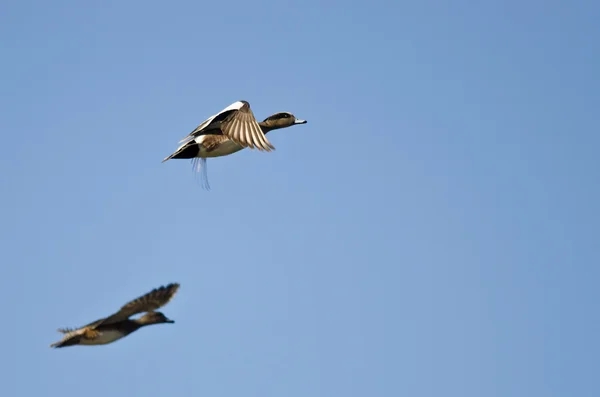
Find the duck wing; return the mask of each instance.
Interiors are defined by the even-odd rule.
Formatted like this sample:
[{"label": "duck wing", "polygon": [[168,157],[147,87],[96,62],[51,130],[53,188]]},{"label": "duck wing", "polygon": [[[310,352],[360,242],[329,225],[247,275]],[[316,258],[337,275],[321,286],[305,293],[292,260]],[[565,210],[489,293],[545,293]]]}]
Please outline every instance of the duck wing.
[{"label": "duck wing", "polygon": [[268,141],[255,118],[248,102],[241,101],[243,104],[238,111],[230,113],[221,123],[221,129],[222,133],[238,144],[245,147],[256,148],[259,150],[270,151],[275,149],[273,145]]},{"label": "duck wing", "polygon": [[106,318],[97,321],[86,326],[93,329],[97,327],[101,324],[113,324],[127,319],[133,315],[145,312],[153,311],[167,304],[174,296],[178,290],[180,285],[177,283],[172,283],[167,285],[156,288],[149,292],[133,300],[122,306],[120,310],[114,314]]},{"label": "duck wing", "polygon": [[230,105],[216,114],[210,117],[204,121],[199,125],[183,139],[178,142],[181,143],[186,143],[195,138],[206,133],[211,130],[218,130],[220,125],[220,121],[226,117],[232,112],[237,111],[242,105],[241,100]]}]

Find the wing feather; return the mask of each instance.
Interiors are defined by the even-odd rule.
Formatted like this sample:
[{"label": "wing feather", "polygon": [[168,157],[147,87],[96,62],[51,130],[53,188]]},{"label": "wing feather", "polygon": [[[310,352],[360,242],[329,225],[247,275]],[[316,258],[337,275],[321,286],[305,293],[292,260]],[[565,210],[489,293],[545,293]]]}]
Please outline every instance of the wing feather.
[{"label": "wing feather", "polygon": [[154,289],[148,293],[133,300],[122,306],[118,312],[98,322],[94,327],[96,327],[101,324],[110,324],[124,320],[136,314],[155,310],[167,304],[174,296],[178,290],[180,285],[177,283],[171,283],[166,286],[162,286]]},{"label": "wing feather", "polygon": [[221,121],[220,127],[223,134],[227,136],[239,145],[253,149],[256,148],[262,151],[270,151],[274,148],[266,138],[254,116],[248,102],[242,101],[245,104],[236,111],[231,112],[228,116]]}]

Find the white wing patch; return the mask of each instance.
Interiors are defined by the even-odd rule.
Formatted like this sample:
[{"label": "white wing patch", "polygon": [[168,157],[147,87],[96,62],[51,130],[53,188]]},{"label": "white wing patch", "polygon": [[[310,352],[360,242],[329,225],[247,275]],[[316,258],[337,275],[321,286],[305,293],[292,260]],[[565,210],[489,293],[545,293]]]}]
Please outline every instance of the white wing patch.
[{"label": "white wing patch", "polygon": [[237,101],[227,107],[216,114],[212,116],[203,122],[193,131],[184,138],[178,142],[186,144],[194,134],[196,134],[204,129],[209,126],[216,117],[225,112],[232,110],[238,110],[245,104],[240,101]]}]

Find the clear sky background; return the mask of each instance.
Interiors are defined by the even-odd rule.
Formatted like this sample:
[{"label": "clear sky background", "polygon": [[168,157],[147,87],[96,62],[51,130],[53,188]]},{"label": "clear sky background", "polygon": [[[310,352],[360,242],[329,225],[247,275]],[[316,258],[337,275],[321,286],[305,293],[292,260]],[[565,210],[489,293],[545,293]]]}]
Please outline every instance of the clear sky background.
[{"label": "clear sky background", "polygon": [[[315,1],[170,1],[4,1],[0,4],[1,72],[0,125],[2,133],[0,216],[2,327],[2,396],[100,396],[415,397],[600,396],[599,245],[600,5],[595,1]],[[248,150],[208,162],[211,192],[196,184],[188,159],[161,163],[182,138],[206,118],[241,98],[249,101],[257,118],[288,110],[309,123],[269,134],[277,150],[271,154]],[[47,346],[60,338],[58,327],[78,326],[112,313],[129,300],[172,280],[182,283],[178,295],[163,311],[177,323],[150,327],[111,345],[53,350]]]}]

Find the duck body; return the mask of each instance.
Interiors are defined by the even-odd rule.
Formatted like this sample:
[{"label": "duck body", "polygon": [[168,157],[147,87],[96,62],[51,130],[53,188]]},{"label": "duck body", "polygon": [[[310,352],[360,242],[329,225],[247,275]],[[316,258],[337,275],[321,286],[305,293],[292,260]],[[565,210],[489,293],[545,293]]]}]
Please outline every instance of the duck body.
[{"label": "duck body", "polygon": [[195,139],[199,148],[199,152],[197,157],[207,158],[214,157],[220,157],[229,155],[237,152],[245,148],[240,145],[229,139],[224,139],[217,145],[209,150],[207,146],[203,145],[203,140],[209,140],[213,137],[219,136],[217,135],[212,136],[208,135],[204,135]]},{"label": "duck body", "polygon": [[81,338],[80,339],[78,344],[85,345],[102,345],[111,343],[116,341],[128,335],[138,329],[140,327],[130,330],[118,329],[115,327],[111,328],[103,329],[101,328],[97,329],[98,333],[97,337],[91,339]]},{"label": "duck body", "polygon": [[134,321],[130,320],[126,320],[117,324],[103,325],[96,327],[93,331],[85,330],[77,330],[67,334],[68,338],[63,341],[58,342],[52,346],[58,348],[76,345],[86,345],[90,346],[97,345],[105,345],[116,341],[138,330],[142,325],[138,324]]},{"label": "duck body", "polygon": [[237,152],[245,148],[224,135],[208,134],[204,134],[182,144],[173,155],[163,161],[170,159],[178,159],[209,158],[226,156]]}]

